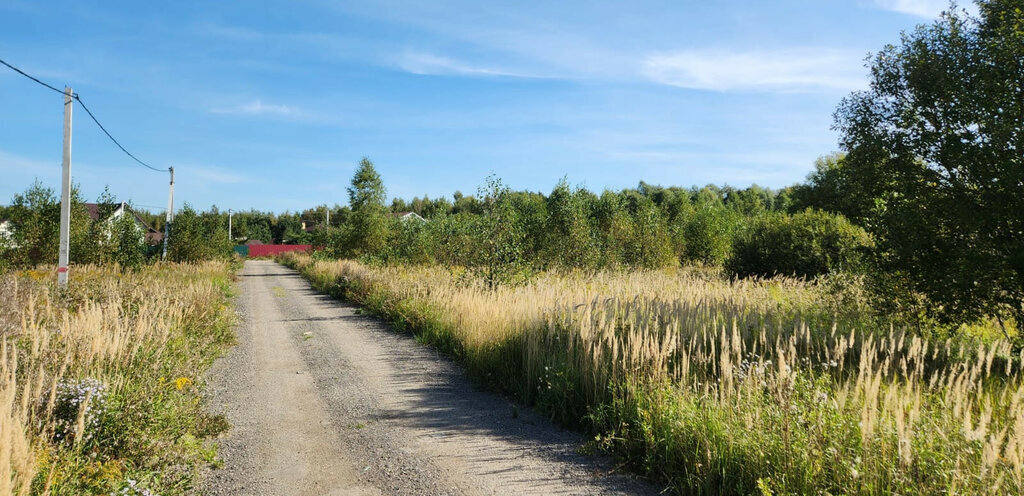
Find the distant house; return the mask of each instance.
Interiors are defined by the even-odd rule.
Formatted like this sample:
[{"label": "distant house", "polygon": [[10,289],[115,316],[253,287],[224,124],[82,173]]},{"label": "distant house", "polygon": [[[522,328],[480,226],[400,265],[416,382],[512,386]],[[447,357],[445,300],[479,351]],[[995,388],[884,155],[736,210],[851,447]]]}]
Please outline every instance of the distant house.
[{"label": "distant house", "polygon": [[395,217],[404,222],[413,221],[422,222],[426,222],[426,219],[415,213],[416,212],[395,212],[390,214]]},{"label": "distant house", "polygon": [[156,245],[162,243],[163,239],[163,234],[150,226],[136,213],[131,208],[126,202],[121,202],[111,213],[106,219],[100,219],[100,213],[101,205],[96,203],[85,203],[84,205],[89,215],[92,220],[98,222],[102,220],[111,226],[116,220],[127,214],[133,216],[136,226],[148,245]]}]

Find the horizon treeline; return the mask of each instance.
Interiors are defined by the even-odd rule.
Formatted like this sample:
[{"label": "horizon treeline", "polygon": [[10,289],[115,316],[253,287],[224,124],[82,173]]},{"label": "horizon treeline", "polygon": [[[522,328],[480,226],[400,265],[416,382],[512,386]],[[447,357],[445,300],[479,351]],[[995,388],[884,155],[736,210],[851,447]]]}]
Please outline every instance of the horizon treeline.
[{"label": "horizon treeline", "polygon": [[[295,212],[276,213],[254,209],[233,213],[228,234],[228,213],[214,205],[202,212],[187,203],[175,214],[176,228],[170,237],[195,237],[196,244],[215,244],[208,249],[184,250],[205,252],[174,257],[183,261],[210,258],[229,249],[229,243],[215,243],[220,237],[239,245],[251,241],[272,244],[314,244],[334,253],[392,262],[423,263],[443,262],[475,266],[473,235],[462,227],[479,230],[471,219],[489,216],[497,204],[508,211],[498,222],[514,229],[509,235],[516,238],[516,258],[539,267],[592,269],[640,267],[649,268],[691,263],[721,266],[729,257],[734,237],[753,219],[767,215],[783,215],[814,206],[806,183],[775,190],[754,184],[745,188],[710,184],[700,187],[660,186],[641,181],[637,187],[596,193],[583,187],[570,186],[566,178],[558,182],[549,193],[521,190],[513,192],[492,175],[474,195],[456,191],[449,197],[393,198],[389,204],[384,201],[385,189],[381,181],[373,212],[361,207],[360,215],[414,213],[426,221],[441,221],[443,233],[431,227],[395,217],[379,222],[383,228],[367,237],[341,239],[333,230],[345,230],[355,219],[351,205],[320,205]],[[0,219],[13,222],[13,235],[7,244],[26,248],[20,253],[8,252],[9,262],[22,266],[55,262],[57,253],[46,254],[45,246],[56,246],[60,202],[54,191],[37,180],[22,193],[14,196],[9,206],[0,206]],[[76,189],[72,197],[73,230],[84,240],[94,223],[85,213],[84,200]],[[165,213],[132,207],[133,211],[151,227],[163,233]],[[99,261],[81,240],[72,240],[71,262],[86,263]],[[102,218],[120,203],[107,189],[96,200]],[[803,270],[794,270],[801,275],[816,275]]]},{"label": "horizon treeline", "polygon": [[[843,268],[854,269],[860,262],[860,249],[871,242],[865,232],[839,215],[815,210],[813,187],[799,185],[776,191],[755,185],[741,189],[728,186],[664,187],[641,182],[638,187],[597,194],[583,187],[573,187],[563,178],[548,194],[512,190],[492,175],[474,196],[455,192],[452,202],[445,198],[383,201],[386,190],[371,161],[363,159],[348,191],[351,208],[331,213],[331,229],[316,229],[309,241],[324,248],[327,255],[383,263],[442,264],[476,269],[492,284],[515,282],[537,270],[564,269],[585,271],[673,267],[684,265],[726,266],[736,275],[768,275],[779,274],[813,277]],[[841,157],[836,155],[819,159],[818,169],[827,168]],[[749,248],[752,243],[773,243],[771,253]],[[399,212],[414,212],[424,219],[397,217]],[[822,234],[808,239],[801,230]]]}]

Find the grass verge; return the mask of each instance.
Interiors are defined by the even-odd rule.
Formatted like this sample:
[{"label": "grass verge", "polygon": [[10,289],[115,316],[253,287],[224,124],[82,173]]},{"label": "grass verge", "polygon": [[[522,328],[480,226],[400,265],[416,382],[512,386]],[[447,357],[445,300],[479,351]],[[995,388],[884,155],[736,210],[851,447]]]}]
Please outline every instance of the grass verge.
[{"label": "grass verge", "polygon": [[228,428],[225,419],[207,414],[203,403],[201,374],[233,339],[232,269],[227,262],[211,262],[197,265],[163,264],[123,273],[115,268],[77,267],[66,290],[57,288],[51,270],[32,270],[0,275],[0,494],[41,494],[64,495],[97,494],[184,494],[190,492],[199,466],[215,463],[215,447],[204,440]]},{"label": "grass verge", "polygon": [[474,378],[511,393],[556,420],[585,429],[595,436],[590,446],[621,457],[637,471],[687,494],[1020,494],[1024,488],[1024,381],[1020,356],[1007,342],[929,341],[896,329],[877,329],[857,299],[800,280],[725,281],[697,273],[659,271],[586,275],[545,274],[522,286],[489,290],[458,271],[436,267],[368,267],[352,261],[324,261],[305,255],[285,255],[279,260],[301,272],[317,289],[354,302],[458,358]]}]

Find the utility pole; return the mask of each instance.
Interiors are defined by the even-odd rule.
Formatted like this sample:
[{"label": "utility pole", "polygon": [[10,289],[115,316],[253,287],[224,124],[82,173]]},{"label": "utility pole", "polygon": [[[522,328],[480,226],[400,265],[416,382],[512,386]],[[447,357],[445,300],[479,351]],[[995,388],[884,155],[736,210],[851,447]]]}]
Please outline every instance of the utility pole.
[{"label": "utility pole", "polygon": [[233,215],[232,209],[228,209],[229,217],[229,226],[228,233],[229,241],[233,240],[232,239],[232,213]]},{"label": "utility pole", "polygon": [[162,260],[166,260],[170,225],[173,221],[173,204],[174,182],[174,167],[169,167],[170,179],[168,207],[165,219],[165,226],[163,244]]},{"label": "utility pole", "polygon": [[329,229],[330,225],[330,207],[325,205],[326,213],[326,228]]},{"label": "utility pole", "polygon": [[66,287],[68,282],[69,248],[70,220],[71,173],[71,153],[73,92],[71,87],[65,87],[64,98],[63,156],[62,161],[62,182],[59,239],[59,250],[57,276],[58,284],[62,287]]}]

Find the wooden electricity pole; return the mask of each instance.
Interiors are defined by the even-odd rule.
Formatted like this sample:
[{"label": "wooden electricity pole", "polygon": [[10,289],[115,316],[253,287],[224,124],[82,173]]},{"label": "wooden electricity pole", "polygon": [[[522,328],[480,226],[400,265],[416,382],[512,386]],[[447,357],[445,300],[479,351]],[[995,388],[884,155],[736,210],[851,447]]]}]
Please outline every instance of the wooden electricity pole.
[{"label": "wooden electricity pole", "polygon": [[61,204],[59,234],[59,250],[57,274],[58,284],[63,287],[67,287],[68,279],[71,191],[71,153],[73,93],[71,88],[66,86],[64,94],[64,116],[63,139]]},{"label": "wooden electricity pole", "polygon": [[169,235],[170,231],[170,225],[173,221],[173,205],[174,183],[174,167],[169,167],[170,179],[168,207],[166,214],[165,221],[165,226],[163,243],[162,260],[166,260]]}]

